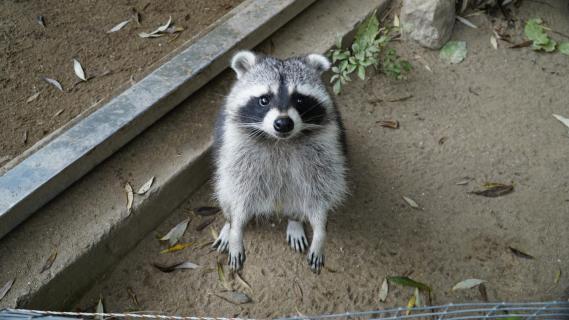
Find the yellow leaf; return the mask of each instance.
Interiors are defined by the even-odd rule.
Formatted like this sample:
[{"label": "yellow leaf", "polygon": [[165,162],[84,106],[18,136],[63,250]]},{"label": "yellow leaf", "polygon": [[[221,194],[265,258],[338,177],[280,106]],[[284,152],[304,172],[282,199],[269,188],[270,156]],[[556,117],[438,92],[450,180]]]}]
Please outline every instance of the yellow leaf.
[{"label": "yellow leaf", "polygon": [[175,245],[161,251],[159,252],[162,254],[174,252],[182,250],[188,247],[192,246],[192,243],[179,243]]},{"label": "yellow leaf", "polygon": [[406,316],[407,315],[409,315],[411,311],[412,308],[415,307],[416,303],[416,297],[414,294],[409,300],[407,306]]},{"label": "yellow leaf", "polygon": [[210,227],[210,232],[213,238],[213,241],[216,241],[217,240],[219,236],[217,232],[212,228],[214,227]]}]

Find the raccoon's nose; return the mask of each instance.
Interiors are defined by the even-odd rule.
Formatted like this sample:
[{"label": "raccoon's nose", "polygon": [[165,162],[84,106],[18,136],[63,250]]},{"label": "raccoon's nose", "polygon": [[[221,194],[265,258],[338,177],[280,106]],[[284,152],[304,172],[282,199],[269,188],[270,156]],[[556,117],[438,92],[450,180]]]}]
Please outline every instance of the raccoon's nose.
[{"label": "raccoon's nose", "polygon": [[294,127],[294,123],[292,119],[289,117],[279,117],[281,118],[277,118],[274,122],[274,128],[277,132],[282,133],[286,133],[292,131]]}]

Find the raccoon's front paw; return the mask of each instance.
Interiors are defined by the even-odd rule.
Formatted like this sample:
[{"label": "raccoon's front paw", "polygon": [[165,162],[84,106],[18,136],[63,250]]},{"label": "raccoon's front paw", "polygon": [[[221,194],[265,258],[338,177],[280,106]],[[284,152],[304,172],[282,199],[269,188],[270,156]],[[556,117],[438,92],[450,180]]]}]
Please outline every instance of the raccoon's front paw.
[{"label": "raccoon's front paw", "polygon": [[238,271],[241,270],[246,259],[246,256],[244,251],[242,247],[241,249],[237,250],[229,250],[228,259],[228,264],[230,268],[234,271]]},{"label": "raccoon's front paw", "polygon": [[307,259],[307,260],[312,272],[319,274],[321,270],[324,266],[325,261],[325,257],[323,252],[319,252],[311,250],[308,254]]},{"label": "raccoon's front paw", "polygon": [[218,237],[214,243],[213,243],[212,247],[221,253],[228,251],[229,237],[230,224],[226,223],[222,229]]},{"label": "raccoon's front paw", "polygon": [[290,220],[287,227],[287,241],[289,245],[294,251],[299,252],[303,252],[308,246],[308,242],[306,238],[302,223],[294,220]]}]

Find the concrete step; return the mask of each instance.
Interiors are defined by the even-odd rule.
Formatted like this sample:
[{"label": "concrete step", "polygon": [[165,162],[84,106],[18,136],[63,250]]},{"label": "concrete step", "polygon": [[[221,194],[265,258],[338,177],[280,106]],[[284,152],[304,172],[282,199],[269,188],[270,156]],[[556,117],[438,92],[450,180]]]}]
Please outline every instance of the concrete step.
[{"label": "concrete step", "polygon": [[[42,208],[23,224],[0,240],[0,282],[16,279],[13,288],[0,303],[0,307],[20,307],[42,309],[65,309],[103,273],[120,261],[143,237],[149,233],[210,176],[209,156],[214,118],[234,76],[231,72],[224,72],[169,113]],[[374,9],[384,10],[389,0],[364,0],[356,7],[345,1],[337,0],[321,0],[308,8],[257,48],[267,53],[282,57],[313,52],[325,53],[335,42],[336,37],[350,37],[355,27]],[[124,186],[127,181],[136,189],[153,176],[157,178],[149,192],[143,196],[135,196],[132,214],[127,212]],[[41,273],[46,260],[54,251],[58,254],[51,268]]]}]

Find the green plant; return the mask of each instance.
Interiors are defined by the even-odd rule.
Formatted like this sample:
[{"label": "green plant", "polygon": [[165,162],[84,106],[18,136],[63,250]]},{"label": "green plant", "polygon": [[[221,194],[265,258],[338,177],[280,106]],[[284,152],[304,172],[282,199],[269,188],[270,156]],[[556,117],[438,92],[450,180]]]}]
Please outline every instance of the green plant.
[{"label": "green plant", "polygon": [[374,11],[358,28],[353,43],[349,48],[343,49],[341,38],[337,39],[336,48],[330,51],[330,55],[333,64],[332,71],[334,74],[331,78],[334,93],[338,94],[342,91],[342,86],[351,80],[350,74],[355,72],[360,79],[365,80],[366,74],[366,70],[370,65],[381,71],[387,75],[399,80],[405,78],[405,74],[413,68],[408,61],[400,59],[395,49],[386,47],[396,37],[399,31],[397,27],[381,27]]}]

